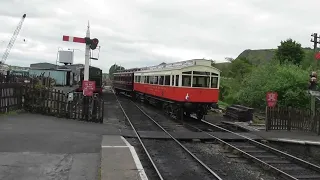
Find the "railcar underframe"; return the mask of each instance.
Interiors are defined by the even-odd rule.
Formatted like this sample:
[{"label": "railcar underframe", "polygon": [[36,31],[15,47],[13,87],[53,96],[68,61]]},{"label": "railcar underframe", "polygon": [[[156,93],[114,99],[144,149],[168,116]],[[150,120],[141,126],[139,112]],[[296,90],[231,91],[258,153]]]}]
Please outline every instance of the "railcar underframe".
[{"label": "railcar underframe", "polygon": [[114,89],[116,94],[118,95],[122,92],[128,96],[130,96],[133,101],[138,101],[155,106],[164,110],[165,114],[170,116],[178,120],[182,120],[183,116],[183,115],[188,116],[192,115],[190,114],[195,114],[198,120],[201,120],[207,113],[209,109],[210,111],[212,104],[213,103],[207,103],[185,102],[180,102],[169,100],[170,99],[161,98],[151,95],[140,92],[133,91],[127,90],[129,89],[119,88],[115,87]]}]

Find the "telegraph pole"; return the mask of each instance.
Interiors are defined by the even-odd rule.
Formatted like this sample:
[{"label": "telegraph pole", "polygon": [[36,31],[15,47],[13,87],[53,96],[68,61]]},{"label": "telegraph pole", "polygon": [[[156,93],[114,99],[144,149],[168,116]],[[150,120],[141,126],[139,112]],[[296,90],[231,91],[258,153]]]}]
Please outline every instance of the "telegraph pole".
[{"label": "telegraph pole", "polygon": [[[311,78],[310,81],[311,85],[310,89],[311,89],[310,93],[311,97],[311,107],[312,119],[314,119],[316,106],[316,97],[314,97],[320,94],[316,91],[317,83],[317,76],[316,72],[312,72]],[[317,47],[319,43],[320,45],[320,36],[316,33],[314,33],[310,35],[314,38],[311,38],[311,42],[313,42],[314,58],[316,62],[315,63],[316,67],[315,65],[316,68],[318,64],[317,51]]]},{"label": "telegraph pole", "polygon": [[311,43],[312,41],[314,45],[314,52],[318,51],[317,50],[317,44],[320,44],[320,41],[317,39],[320,39],[320,35],[319,37],[317,33],[314,33],[310,35],[314,38],[311,39]]}]

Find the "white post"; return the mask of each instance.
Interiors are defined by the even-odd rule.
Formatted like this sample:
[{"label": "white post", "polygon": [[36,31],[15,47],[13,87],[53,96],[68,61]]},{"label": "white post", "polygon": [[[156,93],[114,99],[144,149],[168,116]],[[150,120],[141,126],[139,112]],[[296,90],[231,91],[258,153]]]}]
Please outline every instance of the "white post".
[{"label": "white post", "polygon": [[[90,49],[89,45],[86,45],[85,52],[85,60],[84,75],[84,80],[89,80],[89,69],[90,53]],[[86,34],[86,37],[90,38],[90,32],[89,21],[88,24],[87,30]]]}]

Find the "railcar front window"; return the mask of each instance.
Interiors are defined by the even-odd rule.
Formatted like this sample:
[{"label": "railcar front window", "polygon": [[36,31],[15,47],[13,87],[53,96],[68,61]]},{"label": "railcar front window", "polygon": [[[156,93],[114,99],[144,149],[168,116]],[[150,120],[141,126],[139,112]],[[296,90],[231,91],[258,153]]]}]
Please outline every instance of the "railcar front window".
[{"label": "railcar front window", "polygon": [[211,77],[211,88],[218,88],[218,77]]},{"label": "railcar front window", "polygon": [[210,82],[210,77],[208,76],[193,76],[193,82],[192,87],[198,87],[209,88]]}]

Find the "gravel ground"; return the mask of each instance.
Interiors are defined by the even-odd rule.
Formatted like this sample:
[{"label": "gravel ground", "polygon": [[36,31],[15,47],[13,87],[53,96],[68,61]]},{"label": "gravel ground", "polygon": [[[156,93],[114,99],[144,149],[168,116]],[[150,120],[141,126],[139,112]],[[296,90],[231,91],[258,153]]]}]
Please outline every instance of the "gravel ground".
[{"label": "gravel ground", "polygon": [[319,155],[320,151],[320,147],[318,146],[309,147],[305,145],[301,145],[288,143],[283,143],[279,142],[279,143],[274,142],[271,142],[267,143],[263,143],[265,144],[272,147],[287,153],[295,156],[309,162],[314,164],[320,166],[320,159]]},{"label": "gravel ground", "polygon": [[104,124],[110,124],[120,129],[132,129],[130,125],[126,119],[116,99],[116,97],[109,88],[103,93],[103,98],[105,102],[104,105]]},{"label": "gravel ground", "polygon": [[163,131],[154,123],[146,116],[129,100],[126,97],[118,96],[118,98],[124,110],[126,111],[127,115],[133,124],[136,128],[137,131]]},{"label": "gravel ground", "polygon": [[186,132],[184,131],[190,132],[191,130],[185,127],[182,123],[172,119],[169,118],[171,117],[168,117],[152,108],[144,106],[145,105],[137,104],[142,110],[143,110],[151,117],[163,127],[168,131],[170,131],[175,132],[173,131]]},{"label": "gravel ground", "polygon": [[184,145],[189,149],[200,159],[205,163],[212,169],[219,174],[222,179],[227,180],[274,180],[278,179],[273,175],[263,170],[258,166],[247,160],[241,157],[228,153],[218,144],[191,143],[184,142]]},{"label": "gravel ground", "polygon": [[[215,180],[214,176],[212,175],[198,163],[188,154],[173,141],[171,140],[149,140],[145,139],[143,141],[157,167],[164,179],[185,180]],[[131,144],[135,146],[140,159],[142,159],[142,165],[147,168],[145,169],[148,177],[152,180],[155,179],[155,171],[151,169],[151,163],[147,163],[145,159],[147,157],[142,149],[136,139],[127,139]],[[144,154],[139,154],[142,152]]]}]

